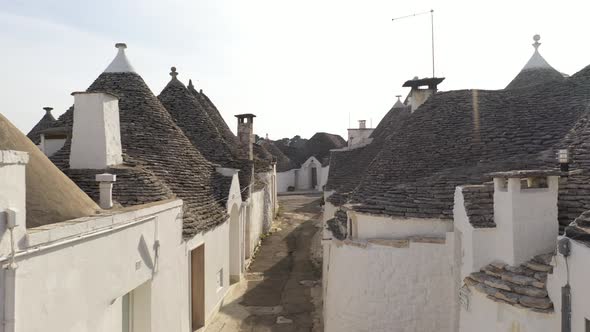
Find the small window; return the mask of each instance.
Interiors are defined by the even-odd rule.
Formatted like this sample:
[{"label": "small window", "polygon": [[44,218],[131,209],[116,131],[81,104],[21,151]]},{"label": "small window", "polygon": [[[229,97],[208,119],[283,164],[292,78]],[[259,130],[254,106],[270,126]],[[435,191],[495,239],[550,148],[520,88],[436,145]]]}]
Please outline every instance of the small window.
[{"label": "small window", "polygon": [[223,268],[219,270],[217,274],[217,285],[218,289],[219,289],[223,287]]},{"label": "small window", "polygon": [[545,177],[530,177],[532,178],[522,179],[521,182],[521,189],[527,190],[526,189],[544,188],[548,188],[547,178]]}]

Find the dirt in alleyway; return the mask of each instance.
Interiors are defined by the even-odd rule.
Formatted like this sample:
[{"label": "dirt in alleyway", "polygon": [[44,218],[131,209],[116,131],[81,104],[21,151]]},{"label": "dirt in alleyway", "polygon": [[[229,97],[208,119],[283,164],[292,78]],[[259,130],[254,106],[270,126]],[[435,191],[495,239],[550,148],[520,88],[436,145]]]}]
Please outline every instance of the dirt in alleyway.
[{"label": "dirt in alleyway", "polygon": [[[320,196],[302,195],[300,196],[280,196],[281,213],[271,232],[263,241],[246,275],[246,280],[240,295],[232,303],[221,309],[221,317],[209,327],[206,331],[246,331],[250,332],[267,331],[315,331],[322,331],[320,318],[321,308],[321,268],[312,262],[312,251],[322,247],[311,242],[320,240],[316,234],[320,231]],[[224,319],[223,312],[227,321],[222,324],[218,321]],[[233,312],[242,314],[230,315],[226,315]]]}]

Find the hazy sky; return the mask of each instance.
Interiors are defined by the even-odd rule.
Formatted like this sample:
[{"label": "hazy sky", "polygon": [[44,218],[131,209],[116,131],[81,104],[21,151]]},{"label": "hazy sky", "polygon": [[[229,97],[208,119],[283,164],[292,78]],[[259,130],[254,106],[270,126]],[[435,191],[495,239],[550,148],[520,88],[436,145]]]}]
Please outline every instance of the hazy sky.
[{"label": "hazy sky", "polygon": [[309,137],[320,130],[345,136],[350,117],[354,126],[357,119],[366,119],[375,126],[395,101],[395,95],[408,93],[400,87],[404,81],[415,76],[431,76],[430,17],[425,15],[392,22],[391,18],[435,9],[436,74],[447,78],[438,88],[442,90],[472,88],[501,89],[516,75],[532,54],[532,35],[541,34],[541,55],[558,70],[571,75],[590,63],[588,16],[590,1],[438,1],[252,0],[246,1],[204,0],[110,0],[92,1],[0,0],[0,40],[3,46],[0,58],[0,111],[26,133],[43,116],[42,106],[53,106],[56,117],[74,103],[70,92],[85,90],[116,55],[115,42],[127,42],[129,60],[157,96],[169,80],[169,66],[177,66],[180,80],[187,83],[189,78],[213,100],[232,129],[236,126],[234,113],[256,113],[255,132],[260,135],[267,133],[274,139],[299,135]]}]

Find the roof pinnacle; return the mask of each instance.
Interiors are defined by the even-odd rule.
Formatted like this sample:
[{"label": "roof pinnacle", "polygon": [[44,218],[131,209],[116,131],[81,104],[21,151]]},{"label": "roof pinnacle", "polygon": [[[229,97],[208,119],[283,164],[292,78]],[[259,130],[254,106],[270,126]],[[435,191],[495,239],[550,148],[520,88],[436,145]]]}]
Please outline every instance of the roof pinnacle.
[{"label": "roof pinnacle", "polygon": [[534,43],[532,44],[537,52],[538,48],[541,44],[540,42],[539,44],[540,36],[539,34],[535,34],[533,37]]},{"label": "roof pinnacle", "polygon": [[52,107],[43,107],[43,109],[47,112],[45,113],[50,114],[53,109]]},{"label": "roof pinnacle", "polygon": [[171,67],[171,70],[170,75],[171,75],[173,79],[177,79],[176,78],[178,74],[176,71],[176,67],[172,66],[174,67]]},{"label": "roof pinnacle", "polygon": [[192,79],[189,79],[189,82],[187,88],[189,88],[194,89],[193,82],[192,84]]},{"label": "roof pinnacle", "polygon": [[398,102],[402,96],[403,95],[396,95],[397,96],[394,96],[398,98]]},{"label": "roof pinnacle", "polygon": [[103,71],[106,73],[118,73],[131,72],[135,73],[134,69],[131,65],[125,54],[125,50],[128,46],[124,43],[116,43],[115,46],[118,49],[117,54],[108,67]]}]

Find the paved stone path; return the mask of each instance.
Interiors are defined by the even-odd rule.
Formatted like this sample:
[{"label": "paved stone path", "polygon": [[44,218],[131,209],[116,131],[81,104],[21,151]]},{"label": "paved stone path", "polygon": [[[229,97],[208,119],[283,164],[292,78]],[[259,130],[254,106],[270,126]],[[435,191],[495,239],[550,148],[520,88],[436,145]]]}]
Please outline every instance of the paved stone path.
[{"label": "paved stone path", "polygon": [[235,286],[219,313],[207,328],[207,332],[233,332],[237,331],[260,332],[322,331],[321,322],[321,257],[320,246],[320,215],[319,196],[307,195],[279,196],[282,211],[269,236],[264,239],[246,276],[246,280]]}]

